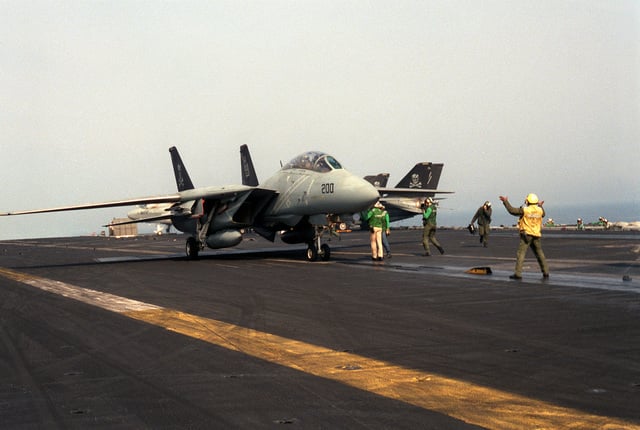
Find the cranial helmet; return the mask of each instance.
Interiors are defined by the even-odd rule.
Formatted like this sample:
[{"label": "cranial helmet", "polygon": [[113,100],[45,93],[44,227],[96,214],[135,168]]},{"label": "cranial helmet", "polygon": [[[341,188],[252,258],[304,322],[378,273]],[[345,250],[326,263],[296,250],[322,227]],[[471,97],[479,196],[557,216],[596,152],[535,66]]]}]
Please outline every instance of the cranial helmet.
[{"label": "cranial helmet", "polygon": [[527,203],[532,204],[537,204],[539,201],[538,197],[536,194],[532,193],[530,193],[526,198]]}]

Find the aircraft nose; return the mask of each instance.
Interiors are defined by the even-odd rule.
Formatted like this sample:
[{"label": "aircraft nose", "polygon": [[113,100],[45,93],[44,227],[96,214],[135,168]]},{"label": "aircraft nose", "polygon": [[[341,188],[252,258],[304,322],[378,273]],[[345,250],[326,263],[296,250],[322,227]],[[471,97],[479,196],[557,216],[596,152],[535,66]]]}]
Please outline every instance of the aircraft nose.
[{"label": "aircraft nose", "polygon": [[353,176],[352,179],[352,198],[361,208],[358,210],[364,210],[369,208],[378,200],[380,196],[378,190],[371,184],[367,181],[359,177]]}]

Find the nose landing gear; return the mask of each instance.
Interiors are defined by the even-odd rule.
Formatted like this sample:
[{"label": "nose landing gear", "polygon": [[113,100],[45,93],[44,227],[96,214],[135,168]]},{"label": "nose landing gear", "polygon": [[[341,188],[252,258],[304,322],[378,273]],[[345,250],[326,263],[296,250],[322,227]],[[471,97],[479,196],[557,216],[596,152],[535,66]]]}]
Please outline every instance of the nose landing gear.
[{"label": "nose landing gear", "polygon": [[329,245],[325,244],[321,244],[320,249],[317,248],[315,243],[309,243],[306,253],[306,257],[308,261],[317,261],[319,256],[323,261],[329,261],[330,259],[331,251]]},{"label": "nose landing gear", "polygon": [[314,240],[308,243],[306,254],[307,261],[316,261],[320,257],[324,261],[330,261],[331,251],[329,245],[325,243],[323,244],[321,243],[321,239],[324,232],[331,230],[325,226],[318,226],[316,228]]}]

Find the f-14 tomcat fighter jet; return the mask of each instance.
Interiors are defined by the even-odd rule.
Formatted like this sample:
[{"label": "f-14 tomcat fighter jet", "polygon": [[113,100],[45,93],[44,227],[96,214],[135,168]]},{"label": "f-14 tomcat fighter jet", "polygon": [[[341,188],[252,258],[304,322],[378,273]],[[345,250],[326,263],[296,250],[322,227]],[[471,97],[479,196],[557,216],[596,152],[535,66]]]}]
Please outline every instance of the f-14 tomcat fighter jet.
[{"label": "f-14 tomcat fighter jet", "polygon": [[[370,183],[350,173],[331,155],[317,151],[306,152],[294,158],[259,187],[247,148],[242,148],[243,185],[214,186],[195,188],[175,147],[170,148],[178,190],[176,194],[154,196],[99,203],[0,213],[4,216],[159,203],[171,203],[164,215],[121,223],[150,222],[169,219],[176,229],[189,235],[185,245],[188,258],[195,259],[205,246],[215,249],[235,246],[242,241],[242,229],[251,228],[272,242],[278,232],[285,243],[307,243],[307,260],[314,261],[320,256],[324,261],[330,258],[330,246],[320,243],[323,233],[361,211],[369,208],[379,199],[379,193]],[[244,176],[244,172],[249,172],[254,176],[248,181]]]}]

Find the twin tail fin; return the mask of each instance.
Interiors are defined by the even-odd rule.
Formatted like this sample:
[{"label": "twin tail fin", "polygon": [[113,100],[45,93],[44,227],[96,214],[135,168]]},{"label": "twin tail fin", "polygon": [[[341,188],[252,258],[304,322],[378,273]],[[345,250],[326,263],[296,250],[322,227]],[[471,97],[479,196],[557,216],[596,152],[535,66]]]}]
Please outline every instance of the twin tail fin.
[{"label": "twin tail fin", "polygon": [[176,147],[174,146],[169,149],[171,156],[178,191],[181,192],[182,191],[194,189],[194,186],[183,162]]}]

